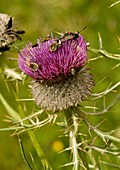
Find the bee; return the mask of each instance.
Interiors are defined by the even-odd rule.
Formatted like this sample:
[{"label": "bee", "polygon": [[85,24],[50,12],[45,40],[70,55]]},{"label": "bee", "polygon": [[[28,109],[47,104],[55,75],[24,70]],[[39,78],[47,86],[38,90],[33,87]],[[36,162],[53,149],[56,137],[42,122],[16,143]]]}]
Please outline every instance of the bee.
[{"label": "bee", "polygon": [[30,61],[30,59],[26,59],[26,63],[25,61],[26,65],[33,71],[36,71],[39,67],[37,63]]},{"label": "bee", "polygon": [[17,30],[13,28],[13,18],[9,16],[6,14],[1,14],[0,12],[0,51],[5,51],[9,49],[10,48],[9,45],[10,45],[16,41],[17,40],[21,40],[21,39],[20,35],[25,33],[25,31],[21,30]]},{"label": "bee", "polygon": [[60,47],[62,44],[61,40],[57,39],[58,40],[54,40],[54,41],[50,46],[50,51],[52,52],[57,50],[59,46]]},{"label": "bee", "polygon": [[38,64],[34,63],[36,62],[32,62],[29,64],[29,68],[33,71],[36,71],[38,68],[39,67]]}]

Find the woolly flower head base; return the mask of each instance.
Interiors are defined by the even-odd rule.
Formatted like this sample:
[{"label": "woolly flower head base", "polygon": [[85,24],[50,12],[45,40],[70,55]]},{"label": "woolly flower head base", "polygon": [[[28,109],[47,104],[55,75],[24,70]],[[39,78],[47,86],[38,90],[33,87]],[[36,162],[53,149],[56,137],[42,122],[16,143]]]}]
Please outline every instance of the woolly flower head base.
[{"label": "woolly flower head base", "polygon": [[[76,106],[82,101],[87,99],[91,92],[94,83],[93,82],[92,76],[89,72],[89,69],[84,68],[84,66],[87,62],[88,59],[87,54],[87,48],[86,43],[81,35],[76,38],[70,38],[66,40],[52,38],[46,41],[40,42],[40,40],[37,41],[37,45],[33,45],[30,42],[24,49],[20,51],[19,55],[19,59],[18,61],[20,69],[34,79],[31,84],[31,88],[33,96],[37,105],[48,110],[58,111],[61,110],[66,109],[72,106]],[[57,46],[55,50],[51,50],[51,48],[55,43]],[[60,44],[58,44],[59,42],[60,40]]]}]

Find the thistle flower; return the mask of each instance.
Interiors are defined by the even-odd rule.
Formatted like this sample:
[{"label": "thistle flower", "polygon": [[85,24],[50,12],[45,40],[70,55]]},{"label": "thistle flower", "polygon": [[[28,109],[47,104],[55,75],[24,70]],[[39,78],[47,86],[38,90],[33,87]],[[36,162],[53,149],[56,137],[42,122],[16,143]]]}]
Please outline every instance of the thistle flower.
[{"label": "thistle flower", "polygon": [[87,47],[86,43],[81,35],[75,38],[71,38],[61,42],[54,51],[51,47],[60,39],[51,38],[50,40],[40,42],[39,38],[37,41],[37,45],[33,45],[30,42],[24,49],[20,51],[18,61],[20,69],[28,75],[34,79],[31,83],[31,88],[33,96],[37,105],[48,110],[56,111],[66,109],[70,107],[79,105],[82,101],[87,99],[91,92],[92,88],[94,84],[93,81],[92,76],[89,72],[89,69],[83,67],[86,65],[88,59],[87,52]]},{"label": "thistle flower", "polygon": [[20,41],[21,39],[20,34],[24,34],[26,32],[22,30],[17,30],[12,26],[14,25],[13,18],[6,14],[1,14],[0,12],[0,51],[5,51],[9,49],[10,48],[9,45],[10,45],[15,42],[15,41],[19,39]]}]

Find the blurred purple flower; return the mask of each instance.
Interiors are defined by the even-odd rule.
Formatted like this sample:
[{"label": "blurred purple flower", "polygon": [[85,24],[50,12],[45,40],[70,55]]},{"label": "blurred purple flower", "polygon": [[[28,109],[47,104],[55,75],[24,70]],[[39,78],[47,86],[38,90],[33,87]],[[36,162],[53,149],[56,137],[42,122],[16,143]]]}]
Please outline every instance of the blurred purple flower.
[{"label": "blurred purple flower", "polygon": [[92,76],[89,72],[89,69],[84,68],[84,66],[87,62],[88,58],[87,53],[87,47],[86,43],[81,35],[79,35],[78,38],[62,41],[61,45],[54,51],[50,50],[51,45],[57,40],[53,38],[47,41],[40,42],[40,40],[37,41],[37,45],[33,45],[30,42],[24,49],[20,51],[19,56],[18,62],[20,69],[34,79],[31,84],[31,88],[33,96],[37,105],[44,108],[48,110],[53,110],[53,111],[66,109],[72,106],[76,106],[82,101],[87,99],[91,92],[92,88],[94,84],[93,81]]}]

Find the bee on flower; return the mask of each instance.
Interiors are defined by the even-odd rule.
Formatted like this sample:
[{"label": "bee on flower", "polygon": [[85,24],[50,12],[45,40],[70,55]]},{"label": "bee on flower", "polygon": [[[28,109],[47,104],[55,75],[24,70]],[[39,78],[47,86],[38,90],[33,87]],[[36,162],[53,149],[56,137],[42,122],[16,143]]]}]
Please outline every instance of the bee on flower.
[{"label": "bee on flower", "polygon": [[[38,38],[36,47],[35,45],[33,49],[33,43],[29,43],[25,48],[20,51],[19,56],[18,63],[21,70],[33,79],[31,83],[31,89],[33,97],[35,100],[36,104],[42,108],[49,110],[57,111],[67,109],[72,106],[76,106],[80,104],[84,100],[86,100],[91,93],[93,85],[94,87],[93,76],[89,73],[89,69],[85,67],[88,61],[87,49],[87,45],[83,37],[79,33],[75,33],[69,32],[71,33],[66,33],[58,40],[62,42],[59,47],[54,50],[50,50],[51,46],[53,45],[57,38],[52,37],[46,41],[41,42]],[[29,60],[29,65],[28,63]]]}]

